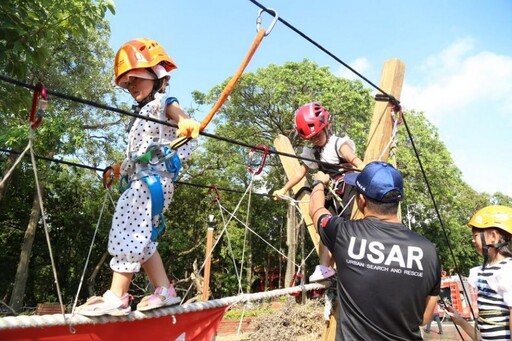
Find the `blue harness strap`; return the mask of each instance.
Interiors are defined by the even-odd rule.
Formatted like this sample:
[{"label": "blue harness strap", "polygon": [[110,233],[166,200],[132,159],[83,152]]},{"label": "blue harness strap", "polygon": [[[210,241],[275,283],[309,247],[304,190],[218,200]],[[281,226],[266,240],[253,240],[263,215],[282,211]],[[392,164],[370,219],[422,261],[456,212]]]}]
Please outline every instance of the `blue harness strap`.
[{"label": "blue harness strap", "polygon": [[159,175],[155,174],[155,175],[144,176],[141,180],[145,182],[148,187],[150,192],[151,202],[151,217],[160,216],[160,225],[158,226],[152,225],[151,241],[155,241],[160,234],[165,230],[165,220],[163,214],[164,195],[162,187],[161,180]]}]

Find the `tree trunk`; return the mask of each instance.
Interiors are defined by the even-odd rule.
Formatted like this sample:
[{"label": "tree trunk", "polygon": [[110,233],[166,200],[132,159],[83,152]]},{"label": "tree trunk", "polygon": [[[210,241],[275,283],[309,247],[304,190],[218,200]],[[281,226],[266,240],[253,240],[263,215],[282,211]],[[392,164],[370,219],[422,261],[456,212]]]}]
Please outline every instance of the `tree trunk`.
[{"label": "tree trunk", "polygon": [[[28,225],[25,234],[17,270],[16,272],[14,286],[9,305],[16,311],[19,312],[23,306],[23,300],[27,281],[30,258],[32,247],[35,237],[37,226],[41,211],[40,210],[40,204],[37,189],[34,194],[33,204]],[[44,190],[43,185],[41,191],[43,196]]]},{"label": "tree trunk", "polygon": [[287,263],[285,281],[285,287],[289,287],[295,272],[295,265],[297,245],[296,222],[296,216],[295,207],[292,205],[288,205],[287,214],[287,243],[288,249],[287,258],[288,256]]},{"label": "tree trunk", "polygon": [[88,297],[91,297],[95,295],[95,281],[98,274],[108,255],[109,255],[108,251],[105,251],[102,256],[100,260],[96,265],[91,275],[88,279],[87,281],[88,287]]}]

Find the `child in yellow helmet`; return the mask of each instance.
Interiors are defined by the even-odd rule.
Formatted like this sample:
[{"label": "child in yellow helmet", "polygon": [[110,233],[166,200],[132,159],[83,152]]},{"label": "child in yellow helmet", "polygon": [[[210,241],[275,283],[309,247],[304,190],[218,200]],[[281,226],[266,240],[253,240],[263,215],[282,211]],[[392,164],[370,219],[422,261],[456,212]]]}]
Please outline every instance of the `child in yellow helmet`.
[{"label": "child in yellow helmet", "polygon": [[499,205],[490,205],[476,212],[470,220],[468,225],[472,228],[473,236],[473,243],[478,253],[484,257],[484,264],[470,270],[468,280],[478,291],[478,324],[473,326],[467,321],[452,307],[446,307],[454,322],[461,326],[468,335],[474,340],[511,340],[511,329],[510,318],[512,310],[512,251],[511,247],[512,233],[512,208]]},{"label": "child in yellow helmet", "polygon": [[[182,161],[191,156],[191,147],[185,144],[174,151],[169,150],[168,145],[180,135],[196,139],[200,130],[199,123],[189,118],[181,108],[176,98],[165,96],[166,88],[170,77],[169,72],[176,68],[176,64],[156,41],[140,38],[126,42],[117,53],[115,63],[115,84],[128,90],[137,103],[137,118],[133,120],[129,129],[129,135],[126,158],[119,170],[129,184],[117,203],[109,236],[108,250],[112,257],[109,265],[114,272],[110,288],[101,296],[92,297],[83,305],[77,308],[77,313],[88,316],[113,315],[111,316],[127,315],[131,312],[129,289],[134,273],[138,272],[142,266],[156,290],[151,295],[145,296],[137,306],[139,312],[179,303],[175,290],[168,278],[157,248],[156,238],[163,228],[163,213],[169,206],[173,197],[174,183]],[[179,125],[177,129],[169,125],[145,119],[145,117]]]}]

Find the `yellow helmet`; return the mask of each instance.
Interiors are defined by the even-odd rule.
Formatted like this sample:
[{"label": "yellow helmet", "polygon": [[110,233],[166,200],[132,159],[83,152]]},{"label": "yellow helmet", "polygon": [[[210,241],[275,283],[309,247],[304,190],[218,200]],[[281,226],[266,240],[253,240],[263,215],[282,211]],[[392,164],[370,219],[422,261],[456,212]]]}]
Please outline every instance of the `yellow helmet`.
[{"label": "yellow helmet", "polygon": [[115,74],[115,83],[119,85],[120,78],[127,72],[135,69],[148,68],[154,67],[160,64],[164,67],[167,72],[177,68],[177,66],[173,60],[169,57],[163,48],[156,41],[145,38],[137,38],[127,42],[121,46],[116,55],[114,68]]},{"label": "yellow helmet", "polygon": [[483,208],[476,212],[472,217],[469,222],[469,226],[473,228],[484,229],[494,227],[503,230],[512,235],[512,208],[506,206],[496,205],[492,205]]}]

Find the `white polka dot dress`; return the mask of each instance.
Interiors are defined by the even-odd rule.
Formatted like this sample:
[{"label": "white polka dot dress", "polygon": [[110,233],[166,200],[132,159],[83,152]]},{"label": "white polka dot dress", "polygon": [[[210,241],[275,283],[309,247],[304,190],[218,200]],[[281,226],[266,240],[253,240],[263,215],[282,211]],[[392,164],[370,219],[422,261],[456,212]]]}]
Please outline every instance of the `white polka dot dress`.
[{"label": "white polka dot dress", "polygon": [[[113,257],[110,263],[112,271],[132,273],[140,271],[141,264],[148,260],[156,250],[158,242],[151,242],[152,224],[159,225],[159,217],[151,218],[151,201],[149,189],[144,181],[139,179],[131,181],[130,187],[122,194],[116,206],[109,238],[108,251]],[[139,156],[144,154],[151,142],[158,140],[161,135],[164,143],[174,140],[177,136],[175,128],[139,118],[137,118],[130,131],[127,151],[128,157],[135,155]],[[156,94],[155,99],[144,106],[140,111],[139,115],[161,120],[160,111],[163,94]],[[172,199],[174,188],[171,177],[161,176],[161,182],[163,187],[164,197],[163,212],[168,208]],[[126,166],[124,170],[131,178],[145,167],[138,163],[132,164],[125,162]],[[186,144],[178,149],[178,155],[183,161],[189,158],[191,154],[190,144]],[[153,168],[161,172],[167,172],[163,163]],[[167,122],[177,123],[172,120],[165,118]],[[159,129],[163,129],[162,136]],[[157,162],[155,157],[152,162]]]}]

